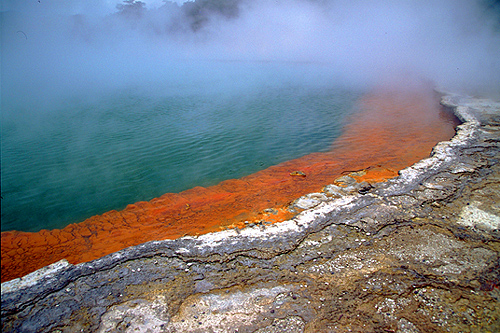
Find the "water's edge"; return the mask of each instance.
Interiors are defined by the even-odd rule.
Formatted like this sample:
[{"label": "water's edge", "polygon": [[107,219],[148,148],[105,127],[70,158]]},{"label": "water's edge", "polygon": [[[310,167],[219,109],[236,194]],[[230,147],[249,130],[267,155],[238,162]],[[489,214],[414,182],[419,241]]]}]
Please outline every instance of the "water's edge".
[{"label": "water's edge", "polygon": [[[424,208],[432,204],[443,205],[441,199],[451,197],[457,190],[457,183],[481,173],[487,174],[498,157],[499,147],[497,132],[500,104],[487,100],[481,100],[454,95],[445,95],[440,104],[452,108],[456,116],[464,122],[457,127],[456,135],[449,141],[441,142],[434,147],[431,156],[399,172],[399,176],[382,183],[375,184],[367,193],[354,192],[335,199],[326,199],[315,207],[304,211],[291,220],[268,226],[229,230],[192,237],[184,237],[173,240],[154,241],[127,248],[90,262],[74,265],[63,260],[20,278],[1,284],[3,325],[7,331],[21,327],[23,321],[32,322],[29,314],[23,314],[26,308],[39,308],[48,295],[55,297],[74,292],[79,284],[94,281],[94,288],[105,288],[113,300],[107,305],[97,305],[82,295],[78,305],[86,309],[108,307],[113,304],[124,304],[125,300],[148,298],[137,290],[133,292],[127,287],[144,285],[171,276],[184,276],[177,281],[167,280],[189,290],[183,297],[235,285],[229,282],[218,286],[210,277],[209,267],[201,271],[190,267],[226,264],[242,258],[252,261],[276,262],[278,256],[298,251],[304,239],[333,226],[344,226],[355,228],[376,240],[375,234],[385,233],[389,225],[400,223],[404,226],[422,216]],[[72,311],[64,315],[54,315],[40,324],[44,331],[59,327],[69,327],[78,321]],[[472,164],[464,152],[479,143],[485,147],[484,153],[493,156],[488,165]],[[480,228],[481,236],[495,242],[499,240],[497,220],[493,217],[489,228]],[[91,329],[102,328],[101,316],[108,311],[103,308],[89,323]],[[120,277],[113,272],[125,265],[132,267],[128,277]],[[430,182],[439,175],[447,179],[441,183]],[[286,267],[305,264],[299,261],[286,263]],[[175,321],[172,316],[164,321],[165,325]],[[171,304],[170,313],[179,307]],[[307,316],[302,315],[302,322],[308,322]],[[182,283],[193,279],[198,282]],[[107,280],[110,274],[116,277]],[[205,281],[202,287],[199,281]],[[104,299],[106,294],[98,297]]]},{"label": "water's edge", "polygon": [[[301,235],[313,232],[322,221],[323,217],[347,205],[352,205],[364,197],[352,196],[326,202],[322,205],[305,211],[295,218],[269,227],[264,230],[258,229],[245,229],[239,232],[233,229],[192,237],[188,236],[173,240],[154,241],[130,247],[91,262],[74,265],[70,264],[64,259],[58,262],[38,270],[23,277],[2,283],[2,294],[34,286],[44,281],[46,284],[61,275],[70,276],[87,275],[113,266],[122,261],[148,257],[154,254],[162,253],[168,255],[180,254],[184,257],[202,256],[206,257],[214,255],[227,257],[227,245],[238,242],[239,252],[255,249],[255,243],[264,238],[275,237],[280,237],[297,233]],[[452,159],[455,152],[446,149],[458,145],[467,145],[480,125],[480,114],[466,105],[461,105],[464,101],[463,97],[456,95],[447,95],[442,98],[441,104],[452,109],[455,115],[464,123],[457,128],[457,133],[449,142],[441,142],[436,145],[431,156],[401,171],[399,176],[386,182],[385,187],[402,192],[414,185],[416,179],[422,179],[425,173],[435,171],[444,161]],[[266,242],[270,246],[274,242]]]}]

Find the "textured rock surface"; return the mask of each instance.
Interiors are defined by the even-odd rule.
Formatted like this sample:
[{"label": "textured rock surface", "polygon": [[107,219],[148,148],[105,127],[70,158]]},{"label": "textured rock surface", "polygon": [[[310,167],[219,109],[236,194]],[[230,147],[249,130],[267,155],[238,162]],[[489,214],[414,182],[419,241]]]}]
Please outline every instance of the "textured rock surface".
[{"label": "textured rock surface", "polygon": [[[178,193],[168,193],[147,202],[137,202],[120,211],[110,211],[78,223],[71,224],[62,229],[44,230],[34,233],[11,231],[1,232],[1,282],[5,282],[22,276],[63,259],[72,264],[88,262],[128,247],[155,240],[174,239],[188,235],[193,236],[251,224],[272,223],[289,219],[296,215],[287,209],[290,202],[306,194],[320,191],[327,184],[331,184],[347,170],[370,169],[363,179],[369,181],[383,180],[396,176],[396,172],[428,156],[433,146],[438,142],[451,139],[455,132],[456,119],[439,105],[439,96],[427,84],[409,90],[377,88],[360,99],[355,118],[345,126],[342,136],[337,138],[328,152],[314,153],[276,165],[239,179],[231,179],[207,188],[197,187]],[[355,181],[352,177],[343,180]],[[340,180],[338,184],[346,184]]]},{"label": "textured rock surface", "polygon": [[454,108],[463,121],[452,140],[438,144],[429,158],[401,171],[399,176],[386,182],[371,185],[354,183],[345,176],[336,186],[328,186],[322,193],[304,197],[302,202],[315,206],[288,221],[272,225],[255,225],[239,230],[233,229],[201,236],[150,242],[114,253],[100,259],[74,266],[63,261],[24,277],[2,284],[2,332],[111,332],[115,331],[134,332],[381,332],[500,331],[500,266],[499,262],[500,240],[499,220],[500,212],[500,105],[490,101],[448,96],[443,99],[443,104]]}]

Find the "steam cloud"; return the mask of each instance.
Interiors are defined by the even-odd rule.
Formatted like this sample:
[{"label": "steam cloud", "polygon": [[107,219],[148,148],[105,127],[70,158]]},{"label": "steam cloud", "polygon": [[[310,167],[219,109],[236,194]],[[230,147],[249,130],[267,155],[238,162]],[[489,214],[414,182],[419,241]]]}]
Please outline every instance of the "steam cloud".
[{"label": "steam cloud", "polygon": [[[246,74],[242,69],[249,63],[312,63],[321,65],[323,76],[326,80],[365,85],[409,73],[430,79],[439,87],[471,93],[496,94],[500,91],[500,26],[498,1],[448,0],[390,0],[380,1],[290,0],[286,1],[242,0],[200,0],[182,3],[168,2],[143,3],[131,0],[120,3],[91,0],[79,1],[47,0],[13,1],[5,1],[2,13],[2,108],[11,103],[30,103],[35,105],[68,95],[89,97],[113,89],[140,87],[150,89],[181,89],[189,82],[212,80],[222,89],[228,88]],[[280,80],[280,76],[262,74],[257,81]],[[301,80],[299,73],[289,74],[287,80]],[[302,77],[315,78],[308,73],[303,73]],[[230,66],[222,65],[232,62],[238,64]]]}]

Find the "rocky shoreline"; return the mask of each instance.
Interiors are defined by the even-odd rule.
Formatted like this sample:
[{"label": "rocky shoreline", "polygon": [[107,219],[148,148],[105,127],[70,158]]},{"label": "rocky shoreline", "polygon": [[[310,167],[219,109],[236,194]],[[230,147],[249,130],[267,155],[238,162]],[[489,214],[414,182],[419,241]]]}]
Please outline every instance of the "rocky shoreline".
[{"label": "rocky shoreline", "polygon": [[173,240],[155,241],[122,250],[91,262],[74,265],[62,261],[20,278],[2,284],[2,332],[111,332],[116,331],[149,332],[348,332],[500,331],[500,325],[500,229],[500,102],[447,95],[441,101],[463,121],[452,140],[436,145],[431,156],[400,172],[399,176],[386,182],[369,185],[351,182],[352,177],[344,177],[342,186],[330,185],[323,192],[303,197],[296,202],[298,208],[307,209],[291,220],[272,225],[260,225]]}]

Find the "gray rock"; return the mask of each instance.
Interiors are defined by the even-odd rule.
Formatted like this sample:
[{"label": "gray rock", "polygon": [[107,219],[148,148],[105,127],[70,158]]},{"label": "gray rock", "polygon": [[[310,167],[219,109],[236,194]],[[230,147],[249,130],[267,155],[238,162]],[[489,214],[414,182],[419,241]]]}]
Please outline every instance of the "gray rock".
[{"label": "gray rock", "polygon": [[327,196],[325,194],[319,193],[311,193],[301,197],[293,202],[290,207],[292,209],[309,209],[317,206],[321,203],[327,200]]},{"label": "gray rock", "polygon": [[452,108],[464,122],[450,141],[438,143],[429,157],[400,172],[400,176],[362,191],[346,177],[344,187],[329,185],[323,191],[300,198],[296,207],[305,210],[291,220],[261,228],[243,228],[239,233],[232,229],[203,236],[151,242],[128,248],[91,262],[74,265],[62,261],[22,278],[2,284],[2,332],[105,332],[109,331],[170,332],[276,332],[280,331],[301,332],[333,331],[346,332],[354,328],[363,331],[429,332],[434,331],[500,331],[500,294],[499,233],[500,171],[500,105],[490,101],[446,95],[442,104]]}]

